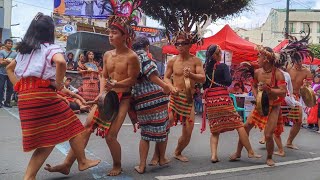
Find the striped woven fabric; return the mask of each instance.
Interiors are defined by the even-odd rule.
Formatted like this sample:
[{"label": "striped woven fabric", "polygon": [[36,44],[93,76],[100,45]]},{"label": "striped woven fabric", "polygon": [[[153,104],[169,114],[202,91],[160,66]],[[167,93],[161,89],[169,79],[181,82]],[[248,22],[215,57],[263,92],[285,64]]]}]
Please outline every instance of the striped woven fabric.
[{"label": "striped woven fabric", "polygon": [[96,128],[96,134],[97,136],[101,136],[103,138],[107,135],[111,125],[111,121],[105,121],[99,118],[99,111],[96,105],[92,110],[96,112],[94,114],[93,121],[91,123],[91,131],[94,132]]},{"label": "striped woven fabric", "polygon": [[96,72],[92,71],[93,72],[83,72],[82,75],[82,80],[83,84],[82,87],[83,91],[81,94],[82,97],[87,101],[93,101],[99,94],[99,79],[98,75],[100,75]]},{"label": "striped woven fabric", "polygon": [[18,105],[21,123],[23,140],[23,150],[26,152],[33,150],[37,148],[54,146],[55,145],[68,140],[76,136],[84,131],[84,127],[80,121],[66,103],[59,99],[56,93],[53,89],[47,88],[40,88],[20,92],[18,96]]},{"label": "striped woven fabric", "polygon": [[[147,92],[140,92],[139,94],[135,94],[134,97],[135,104],[135,108],[137,112],[137,117],[141,131],[141,138],[144,140],[149,141],[162,142],[166,141],[170,126],[169,127],[168,108],[168,104],[169,100],[168,96],[163,93],[160,87],[156,86],[150,86],[149,84]],[[142,83],[140,83],[140,88],[142,87]]]},{"label": "striped woven fabric", "polygon": [[180,92],[177,94],[171,94],[170,98],[169,111],[170,112],[172,112],[174,117],[174,125],[177,125],[179,121],[182,125],[187,125],[187,122],[192,123],[193,121],[190,117],[193,105],[193,101],[191,104],[188,104],[186,94]]},{"label": "striped woven fabric", "polygon": [[[259,128],[261,131],[264,130],[267,124],[268,120],[268,116],[261,116],[256,109],[254,109],[248,118],[248,123],[254,125],[254,126]],[[281,109],[279,113],[279,114],[276,128],[274,132],[274,134],[278,137],[280,136],[283,131],[284,133],[284,127],[283,118],[281,114]],[[270,112],[271,112],[272,106],[270,106],[269,111]]]},{"label": "striped woven fabric", "polygon": [[[91,122],[91,130],[92,134],[96,129],[96,134],[97,136],[101,136],[103,139],[107,135],[112,123],[111,121],[104,120],[100,118],[99,117],[99,111],[96,105],[95,107],[91,109],[91,111],[95,111],[93,118],[93,119]],[[116,93],[118,94],[119,102],[124,99],[128,99],[131,98],[131,92],[126,92],[122,93]]]},{"label": "striped woven fabric", "polygon": [[282,115],[282,116],[286,117],[284,116],[287,116],[291,108],[284,102],[286,101],[283,101],[281,105]]},{"label": "striped woven fabric", "polygon": [[[298,106],[295,107],[290,109],[290,110],[287,116],[288,121],[292,121],[293,123],[297,123],[297,122],[302,120],[302,108]],[[300,96],[296,94],[294,96],[295,100],[299,102],[300,100]]]},{"label": "striped woven fabric", "polygon": [[205,102],[206,102],[205,106],[206,110],[207,118],[209,122],[211,133],[222,133],[227,131],[231,131],[238,128],[243,127],[243,123],[241,118],[239,114],[237,113],[235,109],[232,101],[226,88],[222,87],[213,87],[215,88],[206,89],[205,95]]}]

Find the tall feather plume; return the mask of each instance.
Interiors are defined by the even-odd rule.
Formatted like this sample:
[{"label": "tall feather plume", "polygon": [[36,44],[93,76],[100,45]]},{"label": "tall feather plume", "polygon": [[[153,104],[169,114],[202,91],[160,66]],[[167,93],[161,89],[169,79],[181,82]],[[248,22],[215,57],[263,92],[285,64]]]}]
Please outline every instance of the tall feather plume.
[{"label": "tall feather plume", "polygon": [[197,22],[195,23],[196,27],[196,29],[193,33],[194,39],[197,39],[197,43],[200,44],[204,43],[203,42],[203,38],[206,32],[207,27],[211,24],[212,20],[211,16],[209,16],[206,14],[204,14],[201,19],[203,19],[202,24],[201,22]]},{"label": "tall feather plume", "polygon": [[312,63],[314,59],[314,55],[309,49],[309,41],[311,37],[310,36],[310,27],[308,27],[309,29],[308,33],[305,37],[300,40],[297,40],[297,38],[293,36],[290,36],[289,40],[289,44],[283,48],[280,52],[280,56],[282,59],[282,61],[286,61],[291,63],[294,64],[300,62],[298,61],[302,61],[302,62],[306,59],[310,59],[310,60]]},{"label": "tall feather plume", "polygon": [[[183,37],[188,40],[189,40],[191,44],[196,44],[201,45],[203,42],[204,35],[206,31],[206,28],[211,24],[212,20],[211,16],[209,16],[206,14],[203,15],[199,20],[200,21],[195,22],[196,27],[195,31],[191,32],[186,32],[185,30],[185,26],[187,26],[183,21],[183,17],[182,19],[181,14],[177,14],[177,17],[180,17],[178,21],[179,22],[177,26],[179,27],[179,31],[175,33],[171,41],[172,44],[174,44],[178,38]],[[188,13],[187,10],[186,12],[182,12],[184,13]],[[169,36],[168,39],[170,39]],[[183,14],[186,15],[188,14]]]}]

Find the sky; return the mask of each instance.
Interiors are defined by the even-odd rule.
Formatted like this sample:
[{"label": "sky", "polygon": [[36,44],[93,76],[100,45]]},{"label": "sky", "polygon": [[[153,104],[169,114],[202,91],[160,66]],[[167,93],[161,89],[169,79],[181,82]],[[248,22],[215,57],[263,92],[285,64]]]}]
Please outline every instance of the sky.
[{"label": "sky", "polygon": [[[220,30],[225,24],[229,24],[232,27],[249,28],[247,29],[258,27],[265,22],[271,9],[274,8],[286,8],[286,0],[253,0],[252,4],[249,11],[242,12],[242,13],[235,17],[231,17],[226,20],[218,20],[209,26],[210,32],[205,35],[210,36],[214,34]],[[52,14],[53,8],[53,0],[13,0],[12,5],[14,6],[12,9],[12,24],[21,24],[17,26],[12,26],[12,33],[13,37],[22,38],[26,31],[31,21],[38,11],[48,15]],[[320,9],[320,0],[290,0],[290,8],[299,9]],[[150,19],[147,19],[147,26],[156,27],[161,27],[158,22]]]}]

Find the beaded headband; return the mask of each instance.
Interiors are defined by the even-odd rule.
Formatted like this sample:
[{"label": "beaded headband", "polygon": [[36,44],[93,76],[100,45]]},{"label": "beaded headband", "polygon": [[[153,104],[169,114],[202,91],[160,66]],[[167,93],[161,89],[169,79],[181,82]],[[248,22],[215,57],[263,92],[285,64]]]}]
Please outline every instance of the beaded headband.
[{"label": "beaded headband", "polygon": [[43,13],[39,12],[38,12],[34,18],[35,21],[39,21],[37,20],[44,15]]},{"label": "beaded headband", "polygon": [[259,54],[264,56],[267,60],[275,62],[276,61],[276,57],[274,52],[270,52],[266,49],[267,48],[260,45],[259,44],[256,48],[257,51],[258,49]]}]

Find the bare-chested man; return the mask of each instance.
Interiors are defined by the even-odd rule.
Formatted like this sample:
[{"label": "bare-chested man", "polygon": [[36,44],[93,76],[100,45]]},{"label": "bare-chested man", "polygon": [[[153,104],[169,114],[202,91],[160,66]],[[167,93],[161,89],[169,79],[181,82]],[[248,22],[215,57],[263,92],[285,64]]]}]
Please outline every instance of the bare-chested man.
[{"label": "bare-chested man", "polygon": [[[117,176],[122,172],[121,163],[121,147],[117,139],[118,134],[128,111],[131,94],[131,88],[135,83],[140,71],[140,64],[137,55],[127,47],[128,38],[134,37],[130,28],[131,28],[128,24],[124,24],[125,20],[122,19],[125,17],[118,17],[114,16],[108,20],[109,28],[109,40],[111,45],[115,47],[115,49],[105,53],[103,58],[104,64],[101,81],[101,87],[100,94],[104,91],[112,90],[118,93],[120,104],[119,112],[117,118],[111,123],[98,123],[102,121],[98,117],[97,106],[95,105],[88,116],[86,124],[87,130],[85,134],[85,140],[87,145],[92,129],[97,129],[99,135],[105,138],[113,159],[113,169],[107,174],[110,176]],[[74,154],[71,150],[63,164],[53,167],[47,165],[46,169],[51,172],[60,172],[64,174],[69,174],[72,165],[75,159]]]},{"label": "bare-chested man", "polygon": [[187,162],[188,158],[182,155],[182,151],[186,148],[190,141],[194,125],[195,114],[194,111],[194,103],[187,103],[185,78],[189,78],[193,95],[195,91],[195,82],[201,83],[205,83],[205,75],[202,63],[200,59],[194,56],[189,53],[193,40],[191,38],[188,33],[180,32],[176,37],[174,43],[179,52],[179,55],[170,60],[168,63],[164,78],[165,82],[170,85],[171,93],[169,108],[169,119],[176,125],[179,120],[181,124],[183,124],[182,130],[182,134],[178,141],[178,144],[175,150],[174,155],[175,158],[183,162]]},{"label": "bare-chested man", "polygon": [[[287,70],[290,75],[292,81],[293,91],[294,98],[298,101],[300,101],[300,88],[303,86],[310,86],[313,80],[313,76],[310,70],[302,66],[302,62],[303,60],[300,54],[296,53],[290,57],[293,63],[293,65],[287,69]],[[293,121],[293,125],[290,132],[289,137],[288,136],[286,147],[289,148],[294,149],[298,149],[298,147],[294,145],[293,146],[293,141],[299,132],[302,124],[302,108],[301,106],[297,106],[293,108],[291,108],[287,117],[289,120]]]},{"label": "bare-chested man", "polygon": [[[275,164],[272,157],[274,151],[274,147],[273,134],[279,136],[283,131],[283,127],[282,123],[277,123],[281,117],[280,110],[280,106],[282,101],[286,94],[286,85],[284,77],[282,72],[274,66],[275,56],[272,49],[267,47],[260,47],[259,50],[259,54],[258,63],[260,68],[256,70],[254,74],[253,93],[256,98],[258,90],[265,90],[268,94],[270,107],[269,110],[269,115],[264,117],[260,115],[256,109],[251,113],[245,126],[248,136],[250,131],[254,126],[258,127],[262,130],[264,130],[267,152],[267,165],[272,166]],[[243,146],[239,140],[237,150],[235,154],[230,157],[231,161],[241,157],[241,153]]]}]

